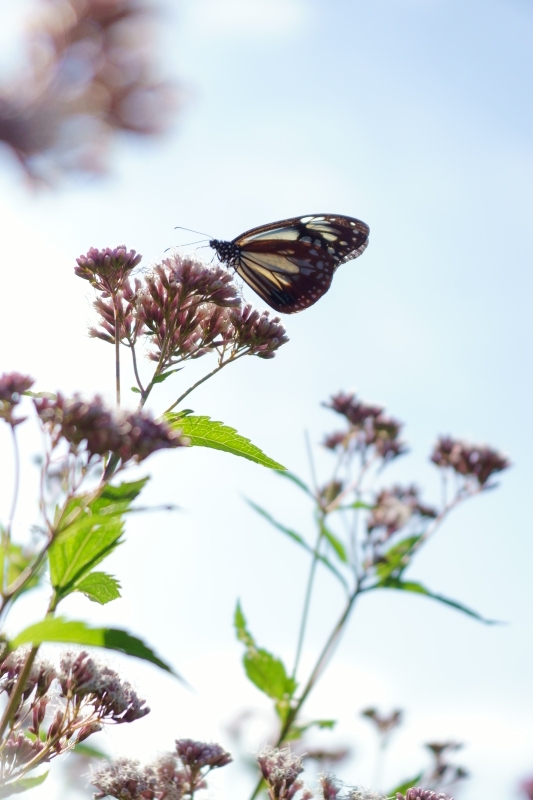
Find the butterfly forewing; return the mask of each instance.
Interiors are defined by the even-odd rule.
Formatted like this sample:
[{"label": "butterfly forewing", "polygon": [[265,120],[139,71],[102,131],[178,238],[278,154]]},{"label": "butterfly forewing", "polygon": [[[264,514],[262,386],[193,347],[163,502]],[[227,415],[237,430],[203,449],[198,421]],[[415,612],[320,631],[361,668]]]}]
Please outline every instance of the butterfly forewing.
[{"label": "butterfly forewing", "polygon": [[329,289],[334,272],[339,265],[360,255],[367,246],[369,229],[365,223],[356,219],[338,215],[318,214],[292,218],[258,227],[244,233],[230,242],[211,241],[221,260],[236,269],[239,275],[275,310],[285,313],[293,313],[311,306]]}]

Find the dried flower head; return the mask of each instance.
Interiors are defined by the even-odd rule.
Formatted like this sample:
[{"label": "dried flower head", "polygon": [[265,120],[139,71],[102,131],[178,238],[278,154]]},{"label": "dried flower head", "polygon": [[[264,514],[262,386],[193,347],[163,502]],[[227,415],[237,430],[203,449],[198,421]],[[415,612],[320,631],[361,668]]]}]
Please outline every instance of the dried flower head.
[{"label": "dried flower head", "polygon": [[89,281],[94,288],[109,296],[113,296],[121,289],[128,278],[132,269],[141,262],[142,256],[134,250],[127,251],[125,245],[120,245],[114,248],[106,248],[102,250],[95,248],[90,248],[86,255],[79,256],[76,260],[78,266],[74,268],[77,276]]},{"label": "dried flower head", "polygon": [[36,4],[31,10],[31,21],[24,42],[25,62],[20,74],[0,88],[0,140],[9,146],[29,177],[52,182],[59,173],[75,172],[102,173],[113,137],[120,131],[144,136],[153,135],[167,127],[169,114],[176,102],[172,88],[154,77],[154,48],[152,27],[153,7],[143,0],[47,0]]},{"label": "dried flower head", "polygon": [[142,315],[138,313],[142,286],[142,282],[137,278],[132,282],[126,278],[120,288],[116,293],[113,298],[101,296],[97,297],[93,305],[98,317],[98,326],[89,328],[89,335],[94,338],[98,338],[111,344],[115,344],[116,329],[118,323],[118,330],[119,340],[131,347],[135,344],[138,337],[144,330]]},{"label": "dried flower head", "polygon": [[335,800],[341,791],[341,786],[335,777],[329,774],[324,773],[318,775],[319,789],[321,796],[324,800]]},{"label": "dried flower head", "polygon": [[20,402],[22,394],[32,387],[34,380],[28,376],[15,372],[10,373],[5,373],[0,376],[0,418],[5,420],[12,427],[23,422],[25,418],[16,418],[14,415],[14,409]]},{"label": "dried flower head", "polygon": [[230,317],[234,332],[237,350],[246,350],[248,355],[255,355],[265,359],[273,358],[277,350],[289,340],[279,317],[270,318],[269,311],[258,312],[249,303],[238,310],[231,311]]},{"label": "dried flower head", "polygon": [[[55,668],[51,662],[38,656],[33,662],[23,690],[22,701],[26,700],[34,693],[34,699],[44,698],[52,682],[57,675]],[[12,690],[25,666],[30,649],[26,647],[20,647],[9,654],[0,664],[0,691],[4,691],[9,695]]]},{"label": "dried flower head", "polygon": [[380,540],[384,541],[406,525],[411,520],[418,520],[422,518],[435,518],[437,514],[436,510],[421,503],[419,497],[419,490],[413,485],[406,487],[396,485],[388,489],[381,490],[376,497],[374,507],[369,516],[366,529],[371,533],[377,530],[382,530]]},{"label": "dried flower head", "polygon": [[53,448],[63,439],[68,442],[72,451],[76,452],[83,442],[90,460],[93,456],[102,456],[110,452],[116,453],[122,460],[124,464],[131,461],[140,462],[157,450],[164,448],[172,448],[186,444],[185,440],[165,423],[155,420],[146,412],[112,411],[106,408],[101,397],[97,395],[90,401],[85,401],[78,395],[68,399],[60,394],[55,398],[38,398],[34,400],[38,415],[51,436]]},{"label": "dried flower head", "polygon": [[176,740],[176,752],[183,764],[196,771],[208,767],[211,769],[221,767],[231,763],[232,759],[231,755],[223,749],[220,745],[213,743],[205,743],[188,739]]},{"label": "dried flower head", "polygon": [[419,788],[411,788],[407,790],[405,797],[401,792],[396,795],[397,800],[453,800],[453,798],[443,793],[438,794],[431,790],[426,790]]},{"label": "dried flower head", "polygon": [[327,436],[322,444],[329,449],[334,450],[341,448],[365,453],[367,449],[373,447],[375,453],[385,460],[391,460],[406,452],[405,444],[400,439],[402,423],[384,413],[384,409],[380,406],[367,404],[360,400],[353,394],[339,393],[331,398],[324,406],[333,410],[345,417],[350,426],[347,432],[335,432]]},{"label": "dried flower head", "polygon": [[85,651],[69,652],[63,654],[60,663],[61,670],[58,676],[63,696],[67,698],[75,698],[79,704],[82,700],[96,710],[99,720],[117,723],[132,722],[145,716],[150,710],[128,682],[122,681],[115,671],[94,659]]},{"label": "dried flower head", "polygon": [[361,714],[371,720],[376,726],[380,734],[388,734],[402,723],[403,711],[399,709],[394,710],[388,715],[381,714],[374,708],[367,708],[361,712]]},{"label": "dried flower head", "polygon": [[303,770],[302,759],[287,748],[279,749],[267,746],[257,756],[257,760],[264,779],[268,787],[268,793],[270,800],[291,800],[302,789],[305,797],[313,796],[298,777]]},{"label": "dried flower head", "polygon": [[165,368],[189,358],[197,358],[225,343],[229,334],[230,322],[227,309],[241,305],[231,274],[222,268],[208,266],[198,259],[176,254],[155,267],[152,273],[145,278],[145,290],[139,295],[139,315],[143,325],[148,332],[153,347],[148,356]]},{"label": "dried flower head", "polygon": [[450,468],[462,477],[474,479],[479,487],[487,486],[489,479],[496,473],[508,468],[511,464],[506,457],[489,447],[482,445],[473,445],[461,440],[455,440],[446,435],[438,440],[431,455],[431,461],[441,468]]},{"label": "dried flower head", "polygon": [[[44,750],[45,746],[43,742],[38,739],[32,740],[21,731],[17,733],[11,731],[5,743],[2,754],[2,770],[4,778],[17,769],[23,766],[36,757]],[[43,758],[43,761],[48,761],[50,758]]]},{"label": "dried flower head", "polygon": [[151,770],[140,766],[138,761],[125,758],[118,758],[93,771],[90,782],[100,791],[94,795],[95,800],[107,797],[117,798],[119,800],[139,800],[144,797],[148,800],[153,800],[156,796],[156,779]]}]

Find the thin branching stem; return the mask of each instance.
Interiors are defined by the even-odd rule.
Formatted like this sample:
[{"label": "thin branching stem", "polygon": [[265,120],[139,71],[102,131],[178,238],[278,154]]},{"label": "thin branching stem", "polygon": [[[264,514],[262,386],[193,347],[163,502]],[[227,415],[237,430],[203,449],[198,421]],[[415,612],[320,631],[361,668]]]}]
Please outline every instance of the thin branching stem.
[{"label": "thin branching stem", "polygon": [[2,594],[5,596],[9,582],[9,572],[12,528],[17,506],[20,486],[20,456],[15,426],[11,425],[11,429],[13,449],[13,473],[14,477],[12,501],[6,528],[2,530],[3,566]]},{"label": "thin branching stem", "polygon": [[114,301],[115,342],[115,373],[116,395],[116,401],[117,407],[120,407],[121,399],[120,367],[120,321],[118,305],[118,297],[114,296]]}]

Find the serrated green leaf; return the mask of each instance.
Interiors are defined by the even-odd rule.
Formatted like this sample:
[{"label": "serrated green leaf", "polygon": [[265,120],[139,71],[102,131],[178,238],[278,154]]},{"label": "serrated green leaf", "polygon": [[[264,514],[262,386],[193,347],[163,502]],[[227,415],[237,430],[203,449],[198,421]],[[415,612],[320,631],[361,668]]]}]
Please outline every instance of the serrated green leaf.
[{"label": "serrated green leaf", "polygon": [[288,676],[283,662],[264,649],[257,647],[255,640],[247,627],[246,620],[238,601],[235,613],[234,622],[238,638],[246,647],[246,651],[243,657],[243,662],[247,676],[252,683],[261,691],[273,699],[286,703],[293,695],[297,686],[296,681]]},{"label": "serrated green leaf", "polygon": [[[265,510],[253,502],[247,499],[247,503],[259,514],[263,517],[278,530],[286,535],[298,544],[309,553],[314,556],[316,551],[308,544],[302,536],[293,530],[283,525],[276,520]],[[344,577],[330,561],[324,556],[318,553],[317,559],[327,567],[343,585],[347,590],[347,583]]]},{"label": "serrated green leaf", "polygon": [[0,798],[5,798],[25,792],[42,784],[48,776],[48,772],[38,776],[22,778],[13,783],[0,788]]},{"label": "serrated green leaf", "polygon": [[288,470],[276,470],[279,476],[285,478],[292,482],[305,492],[309,496],[313,499],[316,499],[313,493],[309,487],[297,476]]},{"label": "serrated green leaf", "polygon": [[422,595],[435,600],[458,610],[475,619],[488,625],[503,624],[501,621],[486,619],[476,612],[462,604],[438,594],[433,593],[421,584],[413,581],[403,581],[390,576],[389,578],[372,588],[396,589],[397,590],[411,592]]},{"label": "serrated green leaf", "polygon": [[221,450],[242,457],[271,469],[281,470],[285,469],[282,465],[265,455],[262,451],[234,429],[218,421],[213,421],[207,416],[185,416],[171,413],[165,415],[165,419],[173,428],[182,432],[190,441],[191,446],[201,446]]},{"label": "serrated green leaf", "polygon": [[340,540],[332,533],[322,520],[319,523],[321,533],[331,546],[342,563],[347,564],[348,560],[347,554],[344,546]]},{"label": "serrated green leaf", "polygon": [[30,626],[21,631],[10,644],[11,648],[15,649],[25,644],[39,645],[45,642],[59,642],[104,648],[118,651],[150,662],[178,677],[171,667],[159,658],[143,641],[123,630],[110,628],[92,628],[82,621],[68,620],[61,618],[46,618],[45,620]]},{"label": "serrated green leaf", "polygon": [[386,580],[390,576],[400,578],[403,572],[408,565],[411,552],[421,537],[421,535],[413,535],[402,540],[388,550],[376,566],[376,572],[380,583]]},{"label": "serrated green leaf", "polygon": [[124,515],[131,510],[131,503],[137,498],[148,479],[144,478],[138,481],[121,484],[117,486],[107,485],[96,495],[77,497],[70,501],[60,514],[60,518],[57,524],[60,533],[49,549],[50,576],[58,601],[77,590],[83,579],[121,543],[124,529]]},{"label": "serrated green leaf", "polygon": [[410,788],[416,787],[424,775],[424,772],[421,772],[409,780],[405,781],[388,793],[387,797],[396,798],[397,792],[405,795]]},{"label": "serrated green leaf", "polygon": [[121,597],[120,590],[121,586],[118,580],[112,576],[104,572],[91,572],[77,584],[75,590],[85,594],[89,599],[102,605]]}]

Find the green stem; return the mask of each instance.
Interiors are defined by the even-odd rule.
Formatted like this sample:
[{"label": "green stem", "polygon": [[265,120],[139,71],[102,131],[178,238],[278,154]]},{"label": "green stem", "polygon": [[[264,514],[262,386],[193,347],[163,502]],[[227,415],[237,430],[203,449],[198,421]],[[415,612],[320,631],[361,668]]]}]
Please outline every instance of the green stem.
[{"label": "green stem", "polygon": [[6,528],[2,530],[3,568],[2,593],[5,597],[9,582],[10,552],[12,527],[17,505],[20,485],[20,458],[17,438],[14,424],[11,428],[13,446],[14,468],[14,482],[12,502]]},{"label": "green stem", "polygon": [[[165,410],[164,414],[168,414],[191,393],[199,386],[217,373],[225,366],[231,362],[229,360],[220,364],[213,370],[200,379],[187,390],[173,403]],[[242,356],[237,356],[230,360],[235,361]]]},{"label": "green stem", "polygon": [[[289,713],[285,722],[283,725],[275,746],[277,748],[282,745],[290,729],[296,720],[301,709],[307,698],[313,689],[332,656],[340,638],[356,600],[358,595],[364,590],[358,585],[350,596],[344,610],[323,648],[312,672],[301,695],[294,706]],[[249,800],[254,800],[260,791],[264,783],[263,778],[260,778]]]},{"label": "green stem", "polygon": [[297,647],[294,665],[291,678],[295,679],[299,665],[309,614],[311,598],[318,561],[319,549],[323,534],[323,530],[322,525],[319,525],[319,531],[314,550],[313,557],[308,578],[305,596],[304,605],[298,638]]},{"label": "green stem", "polygon": [[117,407],[120,407],[121,398],[120,383],[120,325],[118,311],[115,298],[114,314],[115,312],[115,370],[116,392],[116,401]]},{"label": "green stem", "polygon": [[17,682],[6,707],[0,723],[0,739],[2,738],[7,728],[19,705],[22,694],[40,645],[34,646],[30,649],[23,668],[20,674]]}]

